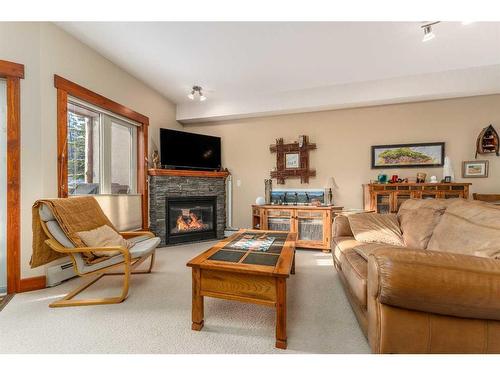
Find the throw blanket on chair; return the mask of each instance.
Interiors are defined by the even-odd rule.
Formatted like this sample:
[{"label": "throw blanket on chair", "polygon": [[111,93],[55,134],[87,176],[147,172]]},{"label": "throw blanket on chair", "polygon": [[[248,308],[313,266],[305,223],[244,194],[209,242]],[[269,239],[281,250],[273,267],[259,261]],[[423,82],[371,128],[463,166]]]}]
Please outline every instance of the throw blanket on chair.
[{"label": "throw blanket on chair", "polygon": [[[91,230],[105,225],[109,226],[118,232],[102,210],[95,198],[90,196],[83,197],[46,199],[36,201],[32,208],[33,251],[30,263],[31,267],[34,268],[48,263],[54,260],[67,255],[52,250],[45,242],[49,238],[43,229],[39,213],[40,204],[46,204],[51,210],[59,225],[68,238],[75,247],[84,247],[86,246],[76,233],[78,232]],[[86,262],[92,264],[108,258],[109,257],[97,257],[91,253],[86,253]]]}]

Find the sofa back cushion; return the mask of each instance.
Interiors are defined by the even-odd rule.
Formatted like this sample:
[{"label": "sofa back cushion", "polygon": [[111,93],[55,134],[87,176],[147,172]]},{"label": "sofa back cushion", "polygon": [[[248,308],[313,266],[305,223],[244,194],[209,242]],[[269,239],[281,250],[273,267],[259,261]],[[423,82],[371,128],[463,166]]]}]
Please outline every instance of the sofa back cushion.
[{"label": "sofa back cushion", "polygon": [[389,244],[399,246],[404,246],[402,235],[396,214],[361,213],[358,214],[347,216],[353,233],[356,240],[360,242]]},{"label": "sofa back cushion", "polygon": [[414,249],[426,249],[434,230],[441,218],[451,200],[439,199],[409,199],[402,204],[397,214],[399,221],[405,246]]},{"label": "sofa back cushion", "polygon": [[433,250],[471,255],[480,255],[485,256],[492,255],[500,251],[500,207],[495,206],[484,202],[474,201],[456,200],[449,205],[435,229],[426,249]]}]

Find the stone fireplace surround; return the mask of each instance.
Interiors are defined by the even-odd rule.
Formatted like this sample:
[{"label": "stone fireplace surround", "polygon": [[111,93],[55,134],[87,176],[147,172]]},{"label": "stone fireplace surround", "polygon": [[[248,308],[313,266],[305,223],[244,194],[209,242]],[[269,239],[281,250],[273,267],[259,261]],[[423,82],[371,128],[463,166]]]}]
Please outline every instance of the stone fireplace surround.
[{"label": "stone fireplace surround", "polygon": [[174,170],[154,169],[148,170],[149,178],[149,206],[150,230],[161,238],[160,246],[168,246],[166,242],[166,197],[185,197],[216,196],[216,234],[218,239],[224,238],[224,232],[226,224],[226,184],[225,179],[229,174],[226,172],[214,172]]}]

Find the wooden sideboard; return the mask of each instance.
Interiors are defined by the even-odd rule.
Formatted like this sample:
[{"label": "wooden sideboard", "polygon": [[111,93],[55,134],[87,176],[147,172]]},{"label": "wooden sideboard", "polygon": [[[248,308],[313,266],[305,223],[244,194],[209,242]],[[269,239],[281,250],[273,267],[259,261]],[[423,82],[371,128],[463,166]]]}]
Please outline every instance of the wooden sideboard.
[{"label": "wooden sideboard", "polygon": [[379,213],[393,213],[397,212],[404,201],[414,198],[419,199],[432,199],[439,198],[443,199],[458,198],[469,199],[469,187],[472,183],[394,183],[388,184],[363,184],[364,198],[364,206],[365,210],[373,210]]},{"label": "wooden sideboard", "polygon": [[341,212],[343,207],[335,206],[305,206],[283,205],[252,205],[252,225],[253,229],[290,231],[297,233],[296,248],[318,249],[327,252],[331,250],[331,239],[333,219],[336,213]]}]

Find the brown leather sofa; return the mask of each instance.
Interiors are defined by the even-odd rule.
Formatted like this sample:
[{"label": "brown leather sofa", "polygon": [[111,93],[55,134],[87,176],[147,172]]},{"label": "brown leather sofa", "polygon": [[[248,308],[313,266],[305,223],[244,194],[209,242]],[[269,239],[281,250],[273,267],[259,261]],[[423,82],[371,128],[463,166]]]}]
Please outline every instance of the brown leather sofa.
[{"label": "brown leather sofa", "polygon": [[[373,353],[500,353],[500,260],[495,258],[500,252],[500,208],[480,202],[454,200],[438,200],[432,203],[413,200],[404,203],[400,211],[410,212],[409,220],[399,217],[402,232],[410,234],[411,230],[416,227],[425,232],[425,226],[430,230],[420,248],[401,247],[381,244],[367,256],[362,256],[356,248],[362,244],[355,239],[347,217],[339,216],[335,219],[334,232],[334,263],[358,321],[368,340]],[[433,219],[429,220],[431,211]]]}]

